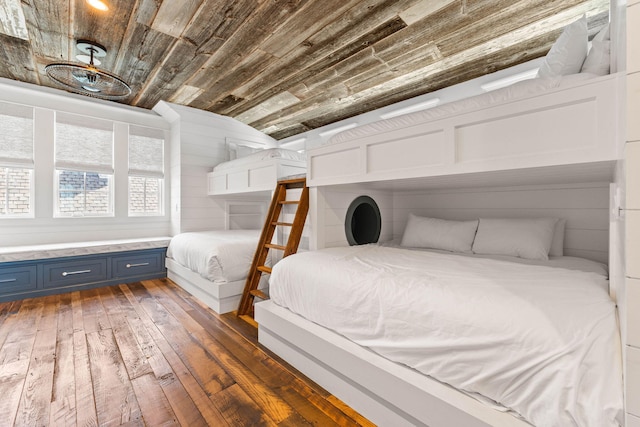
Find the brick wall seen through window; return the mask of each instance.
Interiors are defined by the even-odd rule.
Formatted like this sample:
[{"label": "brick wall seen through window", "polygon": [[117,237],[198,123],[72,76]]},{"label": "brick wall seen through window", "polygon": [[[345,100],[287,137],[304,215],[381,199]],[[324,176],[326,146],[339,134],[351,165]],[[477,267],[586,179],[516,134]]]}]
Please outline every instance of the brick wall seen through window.
[{"label": "brick wall seen through window", "polygon": [[0,167],[0,216],[28,216],[31,212],[31,176],[32,172],[30,169],[16,168]]}]

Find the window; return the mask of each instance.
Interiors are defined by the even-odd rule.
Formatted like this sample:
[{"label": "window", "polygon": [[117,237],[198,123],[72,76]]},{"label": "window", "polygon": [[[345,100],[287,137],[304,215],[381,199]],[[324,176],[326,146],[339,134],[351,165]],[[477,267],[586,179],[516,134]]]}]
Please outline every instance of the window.
[{"label": "window", "polygon": [[56,216],[60,217],[75,216],[113,216],[113,122],[64,113],[56,113],[55,161],[56,175]]},{"label": "window", "polygon": [[150,216],[163,214],[162,193],[164,181],[164,131],[157,129],[134,126],[129,127],[129,216]]},{"label": "window", "polygon": [[33,215],[33,187],[34,151],[33,108],[10,103],[0,102],[0,218],[13,217],[28,217]]}]

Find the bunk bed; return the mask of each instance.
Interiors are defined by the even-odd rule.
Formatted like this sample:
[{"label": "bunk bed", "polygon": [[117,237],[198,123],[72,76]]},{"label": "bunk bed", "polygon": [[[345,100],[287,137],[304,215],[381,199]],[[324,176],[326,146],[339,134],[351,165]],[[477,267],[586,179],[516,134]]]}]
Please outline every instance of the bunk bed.
[{"label": "bunk bed", "polygon": [[[270,283],[271,300],[256,304],[255,310],[260,342],[378,425],[481,426],[572,425],[622,425],[622,382],[620,336],[616,321],[616,309],[606,276],[587,266],[588,260],[549,260],[550,245],[540,262],[521,262],[522,254],[478,259],[457,253],[424,252],[409,248],[366,247],[332,248],[292,256],[275,266]],[[608,74],[608,55],[606,72],[592,73],[583,55],[575,68],[568,67],[554,76],[544,71],[539,78],[453,104],[360,126],[334,136],[328,144],[308,150],[307,185],[317,188],[355,184],[362,188],[400,188],[405,184],[430,186],[447,185],[527,185],[581,182],[612,182],[621,153],[619,116],[624,74]],[[600,356],[610,364],[599,375],[573,370],[574,378],[556,374],[563,371],[552,363],[553,356],[566,361],[565,354],[546,355],[532,351],[540,360],[527,360],[525,355],[490,366],[490,353],[523,345],[487,333],[475,335],[484,326],[501,331],[524,320],[516,336],[536,335],[538,325],[554,337],[534,336],[533,346],[564,345],[601,327],[606,331],[580,351],[589,367],[596,369]],[[530,409],[552,396],[568,401],[557,388],[577,394],[582,386],[611,392],[590,400],[573,399],[580,408]],[[397,355],[429,341],[421,335],[403,341],[403,333],[413,330],[435,337],[439,353],[433,362]],[[544,372],[550,382],[561,381],[553,392],[501,368],[523,364],[535,371],[548,362],[550,370]],[[466,310],[468,315],[457,328],[468,332],[469,341],[457,341],[457,335],[446,336],[452,320]],[[475,384],[485,367],[504,380],[480,391]],[[446,350],[458,346],[480,352],[488,360],[472,360]],[[516,382],[528,396],[509,395],[508,384]],[[439,314],[427,318],[423,313],[432,308]],[[477,317],[479,311],[491,313],[490,319]],[[600,414],[589,413],[589,406],[602,409]],[[390,315],[388,303],[401,309]],[[492,349],[485,346],[484,337],[497,346]],[[605,39],[604,29],[595,36]],[[449,304],[438,307],[443,297]],[[399,275],[404,284],[393,283]],[[583,48],[586,56],[586,27]],[[547,57],[557,54],[553,47]],[[353,289],[353,283],[366,285]]]},{"label": "bunk bed", "polygon": [[219,164],[207,175],[209,195],[234,195],[252,192],[271,191],[276,187],[276,182],[283,177],[306,173],[306,155],[290,150],[278,148],[272,148],[258,151],[247,156]]},{"label": "bunk bed", "polygon": [[[217,230],[182,233],[173,237],[167,250],[166,264],[168,277],[217,312],[224,313],[237,309],[258,242],[268,200],[277,183],[281,178],[306,172],[306,157],[295,151],[277,148],[271,148],[257,151],[236,159],[218,164],[208,175],[208,194],[222,198],[228,198],[225,209],[227,226],[227,230]],[[267,279],[263,278],[258,286],[263,289],[267,284]]]},{"label": "bunk bed", "polygon": [[528,80],[500,90],[439,107],[369,124],[338,134],[327,144],[308,151],[308,186],[317,186],[405,179],[418,179],[493,173],[497,175],[504,171],[549,168],[564,169],[570,174],[607,169],[612,172],[616,160],[620,158],[619,145],[613,144],[619,133],[619,97],[623,75],[594,76],[582,73],[577,75]]}]

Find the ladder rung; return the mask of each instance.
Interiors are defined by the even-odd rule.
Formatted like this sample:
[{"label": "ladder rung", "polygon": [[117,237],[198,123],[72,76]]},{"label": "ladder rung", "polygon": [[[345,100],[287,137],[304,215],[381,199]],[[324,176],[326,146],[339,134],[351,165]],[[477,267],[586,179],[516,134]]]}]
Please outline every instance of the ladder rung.
[{"label": "ladder rung", "polygon": [[306,177],[301,177],[303,178],[298,178],[286,179],[278,181],[278,185],[283,185],[288,188],[295,188],[299,186],[303,187],[306,183]]},{"label": "ladder rung", "polygon": [[290,205],[297,204],[301,203],[297,200],[286,200],[278,202],[283,205]]},{"label": "ladder rung", "polygon": [[257,269],[259,271],[270,274],[272,270],[270,267],[264,266],[258,266]]},{"label": "ladder rung", "polygon": [[268,243],[270,244],[265,244],[265,247],[273,249],[281,250],[285,250],[286,248],[286,246],[279,245],[275,244],[272,244]]},{"label": "ladder rung", "polygon": [[261,298],[261,299],[265,300],[269,299],[268,295],[266,294],[262,291],[258,289],[254,290],[251,290],[249,293],[255,297]]},{"label": "ladder rung", "polygon": [[270,224],[277,226],[287,226],[292,227],[293,225],[293,223],[283,222],[273,222]]}]

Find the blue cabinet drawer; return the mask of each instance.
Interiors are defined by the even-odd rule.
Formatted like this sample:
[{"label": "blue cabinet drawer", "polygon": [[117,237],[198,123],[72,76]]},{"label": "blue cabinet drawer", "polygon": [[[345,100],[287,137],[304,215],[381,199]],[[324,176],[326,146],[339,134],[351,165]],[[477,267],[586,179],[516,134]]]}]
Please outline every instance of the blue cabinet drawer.
[{"label": "blue cabinet drawer", "polygon": [[37,268],[35,264],[30,266],[10,267],[0,267],[0,294],[10,293],[17,291],[24,291],[36,289],[37,285]]},{"label": "blue cabinet drawer", "polygon": [[164,268],[164,257],[162,253],[158,252],[157,253],[135,254],[112,257],[112,278],[123,278],[163,272]]},{"label": "blue cabinet drawer", "polygon": [[53,288],[57,287],[81,284],[85,284],[107,280],[108,276],[107,267],[107,260],[104,256],[103,258],[89,259],[61,262],[49,264],[45,264],[43,270],[44,274],[43,281],[44,288]]}]

